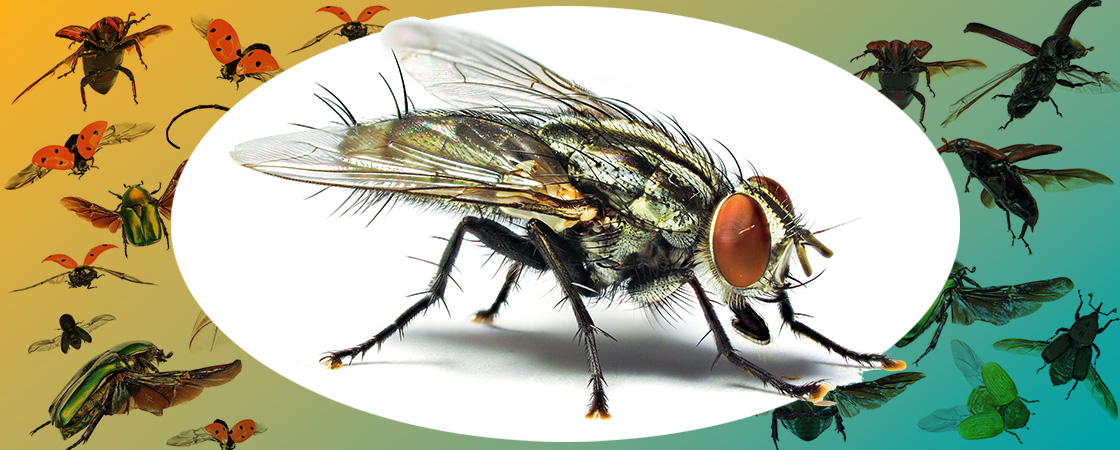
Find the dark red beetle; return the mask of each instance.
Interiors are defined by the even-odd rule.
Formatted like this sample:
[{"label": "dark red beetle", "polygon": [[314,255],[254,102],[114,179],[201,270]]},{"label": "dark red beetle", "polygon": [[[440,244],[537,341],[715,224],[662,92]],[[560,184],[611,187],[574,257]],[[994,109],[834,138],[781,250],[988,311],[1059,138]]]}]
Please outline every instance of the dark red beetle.
[{"label": "dark red beetle", "polygon": [[159,25],[128,36],[129,27],[141,22],[149,16],[133,19],[136,14],[130,11],[127,20],[111,16],[100,19],[88,28],[74,25],[65,27],[57,32],[56,36],[69,39],[82,45],[77,50],[30,85],[13,100],[13,104],[23,95],[44,79],[53,74],[61,67],[68,65],[70,70],[58,77],[64,77],[75,71],[79,60],[81,60],[84,76],[81,81],[80,90],[84,110],[87,105],[84,88],[88,85],[97,93],[106,94],[115,83],[118,72],[122,72],[131,80],[134,100],[138,103],[136,99],[136,86],[134,77],[131,71],[122,65],[125,50],[135,50],[142,65],[147,68],[142,58],[141,46],[158,36],[173,31],[169,25]]},{"label": "dark red beetle", "polygon": [[[975,176],[984,187],[981,197],[982,203],[989,208],[997,205],[1007,213],[1008,228],[1014,239],[1022,240],[1030,253],[1030,248],[1023,237],[1028,227],[1033,230],[1039,215],[1037,203],[1024,183],[1035,183],[1048,192],[1079,189],[1098,184],[1114,184],[1107,176],[1088,169],[1066,169],[1060,170],[1019,168],[1015,163],[1038,156],[1059,152],[1062,148],[1056,145],[1044,145],[1020,144],[998,149],[969,139],[958,139],[950,142],[942,139],[946,144],[938,149],[938,153],[957,153],[969,174],[965,184],[965,192],[968,192],[968,182]],[[1009,225],[1011,213],[1025,220],[1022,229],[1017,238]]]},{"label": "dark red beetle", "polygon": [[982,62],[969,59],[950,61],[924,62],[920,60],[932,49],[932,45],[927,41],[913,40],[908,43],[898,40],[887,41],[881,40],[868,43],[867,50],[850,61],[854,61],[868,54],[875,56],[877,63],[855,74],[862,80],[874,73],[879,74],[880,92],[904,110],[915,97],[922,106],[918,124],[925,130],[923,121],[926,105],[925,98],[915,89],[919,81],[919,76],[924,73],[927,81],[927,87],[933,95],[930,84],[932,76],[942,75],[949,76],[966,70],[987,68]]}]

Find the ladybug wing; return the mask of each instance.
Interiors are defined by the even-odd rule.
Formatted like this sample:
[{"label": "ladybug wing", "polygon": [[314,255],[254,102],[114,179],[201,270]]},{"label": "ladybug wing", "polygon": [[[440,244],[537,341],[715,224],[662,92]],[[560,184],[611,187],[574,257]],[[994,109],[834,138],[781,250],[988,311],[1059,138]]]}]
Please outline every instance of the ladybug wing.
[{"label": "ladybug wing", "polygon": [[76,213],[77,216],[92,223],[96,228],[105,228],[114,233],[120,228],[122,222],[119,214],[115,212],[77,197],[65,197],[60,202],[65,208]]},{"label": "ladybug wing", "polygon": [[177,188],[177,184],[180,176],[188,160],[184,160],[177,169],[175,173],[170,181],[168,186],[158,201],[158,206],[160,214],[165,218],[170,220],[172,208],[175,192]]},{"label": "ladybug wing", "polygon": [[256,422],[248,418],[237,423],[229,430],[229,434],[234,443],[240,443],[246,440],[257,432],[263,432],[267,429],[265,428],[258,430]]},{"label": "ladybug wing", "polygon": [[49,256],[45,258],[42,262],[53,261],[68,269],[74,269],[78,267],[77,263],[71,258],[67,255],[63,254],[55,254]]},{"label": "ladybug wing", "polygon": [[192,26],[204,39],[207,38],[208,31],[207,31],[212,20],[210,17],[203,15],[195,15],[191,17]]},{"label": "ladybug wing", "polygon": [[210,49],[217,60],[223,64],[227,64],[236,60],[240,57],[239,53],[241,48],[237,34],[231,25],[223,19],[213,19],[206,28],[206,36]]},{"label": "ladybug wing", "polygon": [[149,123],[143,123],[137,124],[125,122],[109,125],[105,131],[101,141],[101,146],[112,145],[128,142],[145,135],[153,131],[156,125]]},{"label": "ladybug wing", "polygon": [[69,282],[69,276],[70,272],[65,272],[55,276],[41,282],[24,288],[18,289],[11,291],[12,293],[26,290],[45,284],[61,284]]},{"label": "ladybug wing", "polygon": [[97,258],[103,252],[113,248],[117,248],[117,246],[109,244],[101,244],[90,249],[86,256],[82,265],[87,266],[91,265]]},{"label": "ladybug wing", "polygon": [[316,12],[329,12],[335,15],[341,19],[345,23],[354,22],[350,16],[343,8],[336,6],[326,6],[317,10]]},{"label": "ladybug wing", "polygon": [[92,158],[99,147],[108,125],[106,121],[96,121],[88,125],[78,134],[78,138],[76,144],[79,155],[88,160]]},{"label": "ladybug wing", "polygon": [[79,48],[79,49],[59,63],[22,91],[12,102],[14,104],[21,97],[43,80],[52,75],[61,67],[65,65],[70,66],[70,71],[74,71],[76,69],[76,65],[79,59],[79,55],[83,52],[84,48]]},{"label": "ladybug wing", "polygon": [[167,440],[166,444],[170,446],[188,446],[204,442],[215,440],[215,437],[205,428],[196,428],[198,429],[186,430]]},{"label": "ladybug wing", "polygon": [[384,26],[372,24],[366,24],[362,25],[367,29],[367,34],[371,34],[379,32],[383,30]]},{"label": "ladybug wing", "polygon": [[144,282],[136,278],[126,274],[119,272],[107,269],[100,267],[94,267],[97,271],[102,272],[106,274],[114,276],[123,280],[141,284],[152,285],[156,285],[153,283]]},{"label": "ladybug wing", "polygon": [[52,170],[35,164],[30,164],[9,179],[5,185],[5,189],[12,190],[20,188],[30,184],[39,179],[42,178],[51,172]]},{"label": "ladybug wing", "polygon": [[32,163],[43,168],[54,170],[67,170],[73,168],[75,163],[74,155],[64,146],[54,145],[50,145],[42,148],[35,153],[32,157]]},{"label": "ladybug wing", "polygon": [[244,55],[236,67],[236,73],[239,75],[248,75],[279,70],[280,66],[273,55],[266,51],[261,49],[255,49]]},{"label": "ladybug wing", "polygon": [[234,379],[241,372],[242,366],[240,359],[231,363],[187,371],[144,373],[126,371],[121,375],[130,395],[126,408],[136,408],[157,415],[162,415],[164,409],[189,401],[199,396],[204,388],[222,385]]},{"label": "ladybug wing", "polygon": [[204,429],[212,438],[222,444],[222,448],[224,448],[229,439],[229,432],[224,423],[218,422],[207,425]]},{"label": "ladybug wing", "polygon": [[357,21],[360,22],[365,22],[371,19],[376,13],[389,10],[388,8],[380,5],[376,5],[368,7],[360,13],[359,13]]},{"label": "ladybug wing", "polygon": [[300,47],[288,53],[291,54],[309,47],[320,41],[347,24],[343,23],[332,28],[323,33],[316,36]]}]

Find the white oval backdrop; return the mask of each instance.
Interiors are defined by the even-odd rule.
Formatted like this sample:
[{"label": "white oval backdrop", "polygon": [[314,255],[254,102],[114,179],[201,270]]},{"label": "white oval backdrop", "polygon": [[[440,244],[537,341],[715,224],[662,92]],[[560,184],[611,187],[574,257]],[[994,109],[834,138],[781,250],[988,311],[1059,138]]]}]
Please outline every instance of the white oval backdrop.
[{"label": "white oval backdrop", "polygon": [[[336,210],[350,192],[334,188],[313,197],[320,187],[267,176],[236,165],[228,155],[239,142],[302,130],[296,124],[326,127],[339,120],[314,96],[330,88],[360,119],[395,116],[394,102],[378,73],[384,74],[400,99],[402,92],[393,57],[375,34],[318,55],[257,88],[218,122],[196,149],[180,181],[173,222],[175,254],[190,291],[216,324],[247,352],[282,375],[331,399],[384,417],[431,428],[472,435],[523,440],[580,441],[641,437],[698,429],[760,413],[789,402],[722,359],[711,369],[716,352],[700,310],[690,301],[673,321],[656,320],[627,303],[591,305],[595,323],[619,340],[598,339],[612,420],[584,419],[589,396],[587,365],[569,306],[555,307],[561,298],[551,274],[527,274],[493,327],[471,323],[472,313],[490,306],[505,271],[480,245],[464,244],[446,300],[451,312],[434,308],[407,327],[403,341],[393,338],[352,365],[331,372],[317,362],[325,351],[354,346],[386,326],[427,287],[457,216],[400,204],[371,221],[375,210],[355,215]],[[920,318],[937,294],[952,263],[958,239],[958,212],[952,183],[934,148],[913,122],[873,88],[843,70],[803,51],[750,32],[688,18],[639,11],[564,7],[491,11],[437,19],[442,24],[472,30],[508,45],[600,95],[623,99],[646,111],[671,115],[735,167],[716,139],[733,151],[745,171],[756,170],[782,183],[813,230],[851,222],[818,235],[837,254],[828,261],[810,252],[819,279],[792,291],[793,305],[809,325],[856,351],[885,351]],[[733,335],[733,342],[745,356],[780,375],[841,385],[860,381],[862,370],[782,327],[772,305],[759,306],[777,337],[764,348]],[[447,108],[405,75],[408,94],[419,108]],[[728,328],[729,313],[717,304]]]}]

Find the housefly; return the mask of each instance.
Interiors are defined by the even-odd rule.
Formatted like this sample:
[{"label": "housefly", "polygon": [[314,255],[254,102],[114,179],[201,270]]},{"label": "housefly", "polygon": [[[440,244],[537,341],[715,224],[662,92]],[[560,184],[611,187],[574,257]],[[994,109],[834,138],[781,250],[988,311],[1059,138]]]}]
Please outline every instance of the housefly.
[{"label": "housefly", "polygon": [[[338,99],[324,99],[340,116],[346,128],[320,129],[259,139],[238,145],[231,155],[240,165],[280,178],[355,189],[355,199],[365,206],[400,198],[449,210],[476,213],[462,219],[451,234],[433,279],[422,298],[371,339],[351,348],[329,352],[321,361],[335,369],[395,335],[427,308],[442,302],[460,246],[468,233],[512,263],[494,307],[478,314],[479,321],[491,320],[524,270],[552,272],[576,318],[590,370],[592,395],[586,418],[609,418],[603,368],[600,364],[596,336],[606,334],[595,325],[584,301],[617,296],[658,312],[678,303],[687,284],[702,310],[720,355],[785,395],[817,402],[832,388],[820,382],[793,385],[740,354],[733,346],[700,279],[709,275],[717,284],[719,301],[731,309],[733,330],[760,344],[770,343],[771,330],[751,301],[777,303],[785,326],[850,360],[898,371],[906,364],[883,355],[850,351],[798,320],[786,292],[795,286],[789,268],[795,254],[807,276],[811,274],[807,247],[828,258],[833,254],[795,215],[790,196],[779,183],[762,175],[729,174],[712,153],[674,121],[657,119],[621,101],[598,96],[510,48],[482,36],[419,21],[398,21],[388,26],[381,36],[399,58],[399,64],[432,94],[460,110],[409,110],[407,95],[397,117],[361,124]],[[523,224],[524,236],[501,223]]]}]

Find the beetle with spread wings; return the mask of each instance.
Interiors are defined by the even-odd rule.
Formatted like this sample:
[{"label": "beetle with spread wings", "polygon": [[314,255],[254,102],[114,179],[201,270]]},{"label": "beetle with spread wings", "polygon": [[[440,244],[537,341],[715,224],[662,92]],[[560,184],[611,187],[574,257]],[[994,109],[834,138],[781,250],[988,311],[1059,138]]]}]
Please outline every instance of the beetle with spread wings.
[{"label": "beetle with spread wings", "polygon": [[[620,101],[600,97],[502,44],[475,34],[414,20],[392,22],[380,36],[399,58],[399,64],[435,96],[460,109],[419,111],[406,110],[397,117],[359,124],[342,104],[327,100],[349,127],[315,130],[254,140],[238,145],[231,156],[243,166],[280,178],[355,189],[357,200],[366,206],[393,196],[469,213],[452,232],[432,283],[421,299],[390,325],[359,346],[328,353],[322,361],[333,369],[382,343],[431,306],[442,302],[456,256],[467,232],[513,263],[493,308],[477,314],[480,321],[491,321],[523,269],[552,272],[574,313],[592,374],[589,418],[609,418],[603,373],[596,345],[597,329],[584,301],[617,294],[642,307],[661,312],[680,302],[686,284],[694,292],[722,357],[786,395],[818,402],[831,388],[823,383],[790,384],[735,351],[698,276],[709,275],[718,283],[720,300],[731,309],[733,329],[761,345],[770,342],[771,330],[751,304],[754,299],[778,304],[784,325],[848,359],[896,371],[906,364],[880,354],[860,353],[842,347],[797,319],[787,294],[791,260],[795,252],[806,274],[810,273],[806,246],[827,257],[833,254],[798,220],[787,192],[771,178],[730,174],[702,144],[673,121],[660,121]],[[523,223],[528,235],[519,235],[495,219]]]},{"label": "beetle with spread wings", "polygon": [[101,150],[102,146],[126,143],[148,134],[156,125],[148,123],[137,124],[125,122],[110,125],[105,121],[96,121],[88,125],[80,132],[69,137],[64,146],[54,145],[45,146],[33,155],[32,163],[10,178],[4,187],[9,190],[24,187],[44,177],[53,170],[69,170],[80,178],[92,168],[97,168],[93,165],[95,153]]}]

